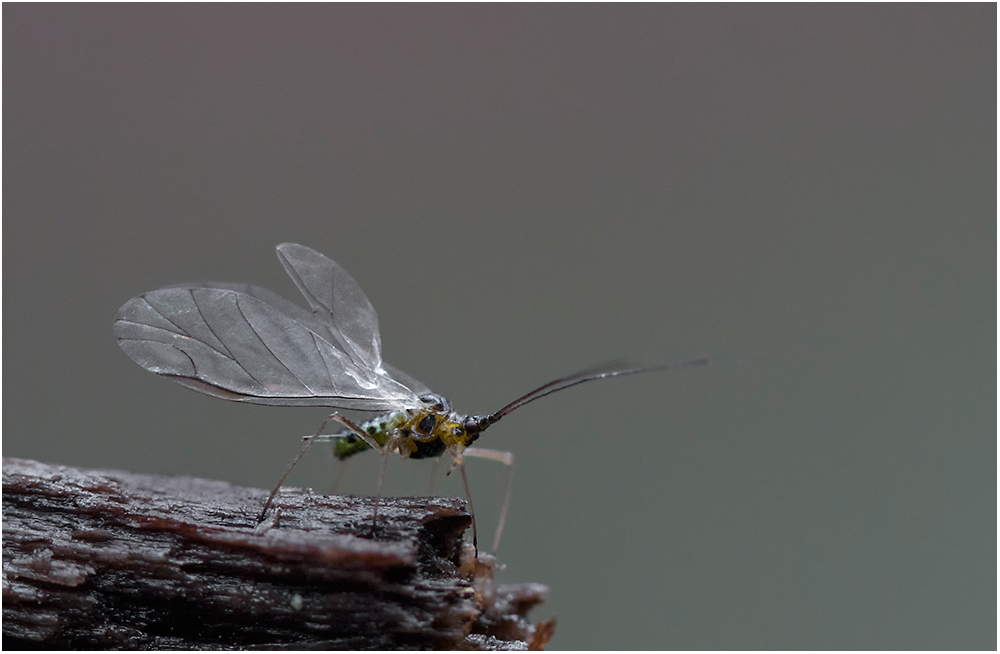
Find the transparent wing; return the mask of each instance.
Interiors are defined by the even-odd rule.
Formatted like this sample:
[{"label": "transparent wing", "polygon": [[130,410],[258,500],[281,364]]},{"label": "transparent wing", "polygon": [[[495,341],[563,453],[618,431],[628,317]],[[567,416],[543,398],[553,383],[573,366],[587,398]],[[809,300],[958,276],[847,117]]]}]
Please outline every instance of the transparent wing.
[{"label": "transparent wing", "polygon": [[[325,335],[331,330],[331,324],[315,314],[269,290],[264,288],[248,284],[220,282],[202,282],[172,285],[166,288],[192,288],[196,287],[226,289],[249,295],[261,301],[271,305],[275,309],[321,335]],[[382,366],[391,378],[399,382],[419,396],[424,394],[434,392],[428,386],[401,370],[383,361]]]},{"label": "transparent wing", "polygon": [[335,336],[336,328],[266,289],[241,284],[220,284],[215,287],[195,285],[159,289],[131,299],[119,311],[113,330],[122,349],[142,367],[206,394],[235,401],[280,406],[320,406],[381,411],[420,404],[414,391],[389,376],[385,371],[363,365],[329,340]]},{"label": "transparent wing", "polygon": [[407,387],[419,396],[427,393],[431,393],[432,389],[401,370],[387,363],[383,362],[383,366],[386,371],[392,378],[398,381]]},{"label": "transparent wing", "polygon": [[278,257],[287,272],[306,299],[316,317],[326,325],[331,338],[337,342],[353,361],[372,370],[382,369],[381,349],[377,313],[364,293],[350,274],[337,263],[313,249],[295,243],[285,243],[277,246]]}]

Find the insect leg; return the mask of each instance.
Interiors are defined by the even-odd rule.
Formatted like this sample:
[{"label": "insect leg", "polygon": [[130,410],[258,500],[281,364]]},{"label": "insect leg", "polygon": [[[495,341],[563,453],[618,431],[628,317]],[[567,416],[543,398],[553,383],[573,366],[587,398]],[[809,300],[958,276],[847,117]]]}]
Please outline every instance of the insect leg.
[{"label": "insect leg", "polygon": [[292,470],[319,437],[330,421],[335,420],[349,428],[376,450],[382,451],[381,447],[366,433],[353,423],[335,411],[326,418],[314,435],[306,438],[303,448],[288,467],[275,486],[268,497],[258,517],[258,523],[263,522],[274,498]]},{"label": "insect leg", "polygon": [[374,539],[377,523],[378,510],[381,497],[381,493],[389,456],[398,439],[398,429],[392,430],[384,446],[380,446],[372,437],[359,426],[345,417],[335,412],[330,418],[341,423],[382,455],[382,463],[377,484],[377,490],[373,512],[372,523],[372,535]]},{"label": "insect leg", "polygon": [[442,456],[437,456],[433,461],[430,475],[428,481],[427,492],[428,496],[435,496],[439,495],[439,480],[441,477],[440,472],[444,457]]},{"label": "insect leg", "polygon": [[381,492],[387,467],[389,456],[389,451],[382,452],[382,462],[377,483],[377,490],[373,512],[372,521],[372,538],[375,538],[376,532],[378,509],[381,497]]},{"label": "insect leg", "polygon": [[288,467],[280,478],[268,497],[258,517],[258,524],[263,522],[275,496],[292,470],[310,448],[330,421],[336,414],[332,414],[322,423],[320,427],[314,435],[306,438],[303,448]]},{"label": "insect leg", "polygon": [[[491,460],[508,465],[508,472],[498,524],[493,545],[493,554],[496,554],[503,529],[509,504],[514,466],[514,453],[474,447],[464,449],[463,455]],[[463,466],[463,479],[465,474]]]},{"label": "insect leg", "polygon": [[453,467],[457,464],[460,468],[467,501],[472,521],[473,539],[474,553],[478,560],[478,549],[477,526],[470,488],[465,468],[460,458],[456,458],[453,463]]}]

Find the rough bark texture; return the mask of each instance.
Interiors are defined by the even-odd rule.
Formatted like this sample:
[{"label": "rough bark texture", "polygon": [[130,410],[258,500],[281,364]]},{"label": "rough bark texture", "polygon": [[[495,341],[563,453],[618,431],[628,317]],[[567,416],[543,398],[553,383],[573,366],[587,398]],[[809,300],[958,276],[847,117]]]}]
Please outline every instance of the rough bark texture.
[{"label": "rough bark texture", "polygon": [[471,520],[461,500],[450,498],[388,498],[380,503],[377,539],[372,539],[372,498],[318,496],[296,488],[281,493],[276,501],[281,517],[269,528],[257,528],[256,516],[268,492],[207,480],[76,469],[5,457],[3,461],[3,635],[5,648],[196,649],[271,648],[312,649],[521,649],[545,646],[555,621],[534,626],[525,617],[529,610],[543,601],[548,589],[536,583],[493,587],[491,556],[474,557],[461,539]]}]

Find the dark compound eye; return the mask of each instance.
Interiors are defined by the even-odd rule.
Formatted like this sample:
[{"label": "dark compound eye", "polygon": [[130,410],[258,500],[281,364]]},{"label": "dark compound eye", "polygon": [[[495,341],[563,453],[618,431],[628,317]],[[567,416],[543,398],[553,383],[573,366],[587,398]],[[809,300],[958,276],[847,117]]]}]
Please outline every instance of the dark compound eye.
[{"label": "dark compound eye", "polygon": [[418,430],[425,433],[429,433],[432,432],[436,425],[436,418],[432,415],[428,415],[421,420],[418,426]]},{"label": "dark compound eye", "polygon": [[480,428],[478,423],[474,418],[470,418],[465,421],[464,426],[465,431],[467,435],[471,436],[475,436],[480,432]]}]

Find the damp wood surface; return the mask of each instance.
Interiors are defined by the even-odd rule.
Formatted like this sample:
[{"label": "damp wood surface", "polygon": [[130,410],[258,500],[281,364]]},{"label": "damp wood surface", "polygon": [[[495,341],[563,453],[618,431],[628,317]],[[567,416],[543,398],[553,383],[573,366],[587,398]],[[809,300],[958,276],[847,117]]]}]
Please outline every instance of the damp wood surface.
[{"label": "damp wood surface", "polygon": [[455,498],[382,498],[375,538],[372,533],[373,497],[319,496],[302,489],[285,489],[276,499],[278,518],[258,527],[257,516],[269,491],[209,480],[73,468],[20,459],[3,458],[3,639],[8,649],[539,649],[551,638],[555,621],[532,625],[527,612],[544,601],[548,589],[537,582],[494,586],[492,556],[476,556],[461,538],[472,521],[462,500]]}]

